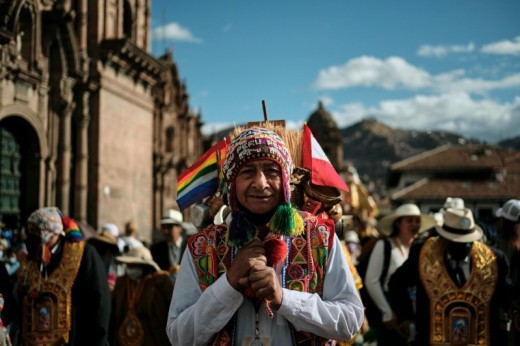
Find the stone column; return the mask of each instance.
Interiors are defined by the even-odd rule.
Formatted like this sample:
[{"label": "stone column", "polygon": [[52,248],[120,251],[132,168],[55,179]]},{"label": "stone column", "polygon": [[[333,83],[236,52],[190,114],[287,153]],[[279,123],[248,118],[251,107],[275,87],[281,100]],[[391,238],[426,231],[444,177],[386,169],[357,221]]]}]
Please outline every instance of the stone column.
[{"label": "stone column", "polygon": [[75,172],[76,176],[75,191],[75,215],[78,221],[86,222],[87,216],[87,204],[88,172],[88,130],[90,119],[90,111],[89,104],[90,92],[84,92],[82,98],[82,109],[78,121],[76,163]]},{"label": "stone column", "polygon": [[59,153],[58,156],[62,159],[58,168],[58,176],[57,197],[60,208],[65,215],[70,215],[70,208],[69,204],[70,198],[70,183],[71,161],[72,156],[71,153],[71,123],[72,113],[75,107],[74,102],[64,102],[60,119]]}]

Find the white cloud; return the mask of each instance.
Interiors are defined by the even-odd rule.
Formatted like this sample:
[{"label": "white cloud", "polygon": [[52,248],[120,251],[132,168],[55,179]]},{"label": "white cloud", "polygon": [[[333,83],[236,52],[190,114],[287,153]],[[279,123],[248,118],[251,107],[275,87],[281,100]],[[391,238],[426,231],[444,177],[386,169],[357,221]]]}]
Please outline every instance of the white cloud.
[{"label": "white cloud", "polygon": [[512,41],[508,40],[504,40],[497,42],[492,43],[482,46],[481,51],[484,53],[502,55],[520,55],[520,35],[514,39]]},{"label": "white cloud", "polygon": [[512,88],[520,86],[520,73],[516,73],[499,80],[486,80],[479,78],[457,78],[458,76],[450,80],[442,78],[443,75],[435,76],[434,81],[435,89],[444,92],[451,92],[460,91],[478,94],[483,94],[495,90]]},{"label": "white cloud", "polygon": [[410,64],[400,57],[390,57],[384,60],[368,56],[363,56],[347,61],[344,65],[338,66],[332,66],[322,70],[319,73],[314,86],[318,89],[338,89],[357,86],[379,86],[390,90],[402,87],[413,89],[423,88],[429,85],[430,80],[430,76],[428,72]]},{"label": "white cloud", "polygon": [[429,57],[433,56],[434,57],[442,57],[447,55],[450,53],[470,53],[474,51],[476,46],[471,42],[466,45],[435,45],[437,46],[431,45],[422,45],[416,53],[420,56]]},{"label": "white cloud", "polygon": [[181,42],[203,43],[203,40],[193,35],[189,29],[183,27],[178,23],[174,22],[164,26],[153,29],[152,33],[152,37],[156,40],[161,40],[170,39]]},{"label": "white cloud", "polygon": [[364,107],[359,104],[344,104],[339,111],[334,113],[340,127],[347,126],[361,118],[369,116],[374,117],[386,124],[395,128],[426,130],[444,130],[487,141],[492,143],[502,139],[518,136],[520,125],[520,97],[516,97],[511,103],[500,103],[491,99],[474,99],[467,93],[461,92],[457,93],[449,93],[432,96],[418,95],[412,98],[397,100],[386,100],[381,102],[375,107]]},{"label": "white cloud", "polygon": [[202,125],[201,130],[202,134],[206,136],[216,133],[220,131],[234,126],[234,124],[227,122],[228,123],[219,122],[215,122],[213,123],[206,123]]},{"label": "white cloud", "polygon": [[514,74],[498,80],[486,80],[479,78],[467,78],[465,70],[459,69],[435,75],[431,75],[426,71],[415,66],[398,57],[392,57],[385,60],[363,56],[349,61],[341,66],[332,66],[320,71],[314,85],[318,89],[339,89],[363,86],[368,87],[379,87],[390,90],[398,89],[417,90],[428,90],[445,93],[450,92],[466,92],[478,94],[483,94],[495,90],[511,88],[520,86],[520,73]]}]

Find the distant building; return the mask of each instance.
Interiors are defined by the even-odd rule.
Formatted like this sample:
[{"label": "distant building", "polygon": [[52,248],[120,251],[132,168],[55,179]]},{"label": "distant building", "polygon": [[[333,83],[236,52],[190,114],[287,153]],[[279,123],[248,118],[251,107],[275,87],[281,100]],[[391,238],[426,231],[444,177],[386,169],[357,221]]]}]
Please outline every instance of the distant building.
[{"label": "distant building", "polygon": [[394,206],[410,201],[414,202],[419,205],[424,212],[434,212],[439,210],[443,205],[447,197],[458,197],[464,199],[465,206],[471,208],[477,217],[482,221],[489,222],[493,221],[495,211],[507,200],[520,197],[520,151],[503,150],[492,146],[484,145],[454,146],[447,145],[420,154],[395,163],[391,166],[388,182],[388,188],[391,193],[391,199]]},{"label": "distant building", "polygon": [[307,121],[307,125],[311,130],[315,138],[320,144],[320,145],[334,167],[338,172],[342,171],[344,167],[343,156],[343,141],[341,132],[332,116],[325,108],[322,102],[319,100],[317,109],[312,113],[310,115]]},{"label": "distant building", "polygon": [[150,0],[101,2],[84,0],[70,1],[18,1],[0,1],[0,134],[1,160],[0,183],[0,219],[9,227],[22,227],[31,211],[45,205],[55,205],[71,216],[96,228],[106,222],[116,223],[122,229],[125,222],[131,219],[136,221],[144,239],[151,240],[151,231],[158,228],[158,222],[164,210],[176,206],[177,175],[202,154],[201,118],[189,110],[187,89],[180,79],[171,52],[158,59],[150,55]]}]

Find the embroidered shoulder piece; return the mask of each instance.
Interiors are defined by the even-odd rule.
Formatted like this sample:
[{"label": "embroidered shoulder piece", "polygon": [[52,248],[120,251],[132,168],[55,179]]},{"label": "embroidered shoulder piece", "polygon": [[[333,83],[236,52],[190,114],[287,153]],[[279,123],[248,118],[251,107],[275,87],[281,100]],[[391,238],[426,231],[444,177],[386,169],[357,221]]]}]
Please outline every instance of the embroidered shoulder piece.
[{"label": "embroidered shoulder piece", "polygon": [[423,285],[430,302],[430,344],[434,346],[463,345],[490,345],[490,301],[495,290],[498,277],[496,257],[488,246],[480,242],[474,242],[471,250],[472,266],[472,271],[465,285],[460,288],[453,281],[447,271],[444,261],[444,245],[439,238],[430,238],[422,248],[419,261],[419,273]]},{"label": "embroidered shoulder piece", "polygon": [[85,242],[64,242],[63,256],[58,266],[47,278],[43,278],[35,263],[31,261],[19,279],[27,281],[27,293],[23,300],[23,337],[25,345],[52,345],[67,344],[69,340],[69,334],[71,327],[71,315],[72,307],[71,290],[78,272],[83,254]]}]

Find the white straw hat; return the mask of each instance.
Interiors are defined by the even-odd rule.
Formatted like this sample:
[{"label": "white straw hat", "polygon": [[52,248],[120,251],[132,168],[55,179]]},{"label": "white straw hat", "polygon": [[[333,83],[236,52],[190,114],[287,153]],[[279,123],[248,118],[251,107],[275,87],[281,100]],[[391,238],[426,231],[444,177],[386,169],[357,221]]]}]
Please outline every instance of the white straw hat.
[{"label": "white straw hat", "polygon": [[436,229],[440,236],[452,241],[462,243],[469,243],[481,239],[483,235],[483,231],[480,226],[475,223],[471,210],[467,208],[461,209],[456,209],[450,208],[446,210],[444,217],[444,222],[442,226],[437,226]]},{"label": "white straw hat", "polygon": [[182,225],[183,219],[182,213],[180,211],[172,209],[168,209],[164,214],[163,217],[160,221],[160,224],[173,224]]},{"label": "white straw hat", "polygon": [[418,233],[420,233],[434,227],[437,223],[433,217],[426,214],[422,214],[418,206],[411,203],[400,205],[393,213],[386,216],[381,219],[378,224],[377,228],[380,233],[385,236],[389,236],[392,232],[393,228],[393,223],[398,219],[405,216],[421,216],[421,226]]}]

